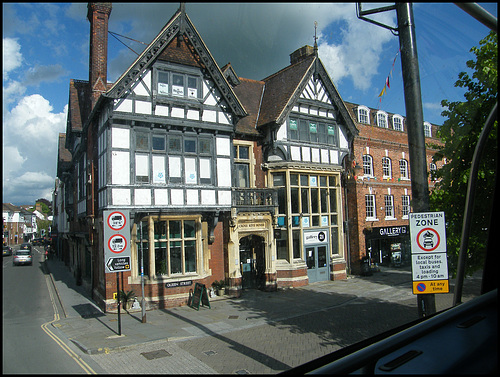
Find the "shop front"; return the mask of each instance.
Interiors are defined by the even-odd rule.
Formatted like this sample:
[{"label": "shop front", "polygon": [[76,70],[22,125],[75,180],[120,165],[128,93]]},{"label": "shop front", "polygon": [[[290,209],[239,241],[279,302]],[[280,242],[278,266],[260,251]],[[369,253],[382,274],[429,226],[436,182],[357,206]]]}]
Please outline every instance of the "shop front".
[{"label": "shop front", "polygon": [[400,267],[409,265],[411,261],[410,237],[408,224],[399,226],[381,227],[376,227],[364,230],[366,245],[366,250],[372,264],[384,266]]}]

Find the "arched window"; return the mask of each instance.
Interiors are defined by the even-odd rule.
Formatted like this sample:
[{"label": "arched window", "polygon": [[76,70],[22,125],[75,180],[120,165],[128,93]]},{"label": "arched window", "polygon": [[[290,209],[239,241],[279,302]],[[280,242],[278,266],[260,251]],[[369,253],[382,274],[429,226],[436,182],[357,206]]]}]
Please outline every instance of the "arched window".
[{"label": "arched window", "polygon": [[369,109],[366,107],[361,105],[357,107],[358,117],[358,122],[368,124],[370,124],[369,113]]},{"label": "arched window", "polygon": [[425,137],[432,137],[432,133],[431,124],[427,122],[424,122],[424,133]]},{"label": "arched window", "polygon": [[393,115],[393,129],[397,131],[402,131],[404,130],[403,125],[403,120],[402,116],[398,115]]},{"label": "arched window", "polygon": [[373,160],[372,156],[368,155],[363,155],[363,174],[366,176],[373,176]]},{"label": "arched window", "polygon": [[383,111],[378,111],[377,114],[377,123],[378,127],[384,128],[388,128],[387,113],[386,113]]},{"label": "arched window", "polygon": [[391,178],[392,176],[392,166],[391,159],[387,157],[383,157],[382,160],[383,177],[384,179]]},{"label": "arched window", "polygon": [[408,164],[407,160],[403,159],[402,159],[400,160],[399,161],[400,173],[401,179],[409,179],[408,168]]}]

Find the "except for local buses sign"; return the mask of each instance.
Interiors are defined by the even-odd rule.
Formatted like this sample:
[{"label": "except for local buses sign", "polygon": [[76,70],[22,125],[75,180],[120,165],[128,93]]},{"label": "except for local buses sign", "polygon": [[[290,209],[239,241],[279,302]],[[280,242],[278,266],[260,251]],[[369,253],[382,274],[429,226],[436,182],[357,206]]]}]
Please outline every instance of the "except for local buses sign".
[{"label": "except for local buses sign", "polygon": [[424,213],[410,213],[410,230],[412,262],[413,294],[419,294],[448,293],[449,291],[446,245],[445,219],[444,212],[426,212]]},{"label": "except for local buses sign", "polygon": [[108,210],[103,212],[104,222],[105,222],[104,229],[104,252],[105,272],[108,273],[125,271],[129,271],[131,262],[130,237],[129,211],[119,210]]}]

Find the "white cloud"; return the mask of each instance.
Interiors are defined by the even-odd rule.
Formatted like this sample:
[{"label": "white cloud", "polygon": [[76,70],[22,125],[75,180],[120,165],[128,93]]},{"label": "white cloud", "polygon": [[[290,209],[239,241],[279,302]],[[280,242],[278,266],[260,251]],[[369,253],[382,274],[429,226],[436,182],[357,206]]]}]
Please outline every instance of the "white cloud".
[{"label": "white cloud", "polygon": [[[341,29],[340,36],[340,43],[335,43],[328,40],[324,34],[319,35],[318,49],[319,55],[327,70],[330,74],[334,82],[338,83],[344,79],[349,78],[353,81],[354,87],[363,91],[371,87],[371,79],[379,73],[378,70],[382,55],[385,51],[384,45],[392,40],[397,40],[389,31],[385,29],[360,20],[356,17],[346,13],[343,19],[345,23],[345,27]],[[379,15],[377,21],[390,25],[394,25],[395,12],[391,14],[385,14]]]},{"label": "white cloud", "polygon": [[53,108],[47,100],[39,94],[35,94],[23,98],[11,111],[6,117],[6,121],[4,125],[8,130],[11,135],[31,139],[29,138],[44,140],[57,141],[58,132],[64,132],[66,120],[66,110],[59,114],[53,113]]},{"label": "white cloud", "polygon": [[1,149],[3,150],[3,174],[4,178],[8,178],[14,173],[20,171],[24,162],[28,159],[22,156],[17,148],[12,146],[5,146]]},{"label": "white cloud", "polygon": [[33,201],[41,197],[45,197],[53,190],[57,160],[58,134],[65,131],[67,112],[67,104],[62,113],[54,113],[53,108],[47,100],[39,94],[23,97],[12,110],[5,115],[3,127],[4,170],[3,175],[3,191],[4,197],[9,197],[11,202],[26,202],[28,197]]},{"label": "white cloud", "polygon": [[4,80],[8,77],[8,73],[13,70],[19,67],[23,61],[23,57],[20,51],[21,47],[17,40],[12,38],[3,38],[3,72]]},{"label": "white cloud", "polygon": [[6,114],[7,112],[6,106],[14,102],[22,96],[26,91],[26,87],[17,81],[11,81],[6,84],[4,84],[3,89],[3,114]]},{"label": "white cloud", "polygon": [[47,65],[43,66],[37,65],[28,69],[25,75],[25,85],[37,85],[44,81],[53,81],[58,79],[63,76],[68,72],[59,64],[54,64],[52,65]]}]

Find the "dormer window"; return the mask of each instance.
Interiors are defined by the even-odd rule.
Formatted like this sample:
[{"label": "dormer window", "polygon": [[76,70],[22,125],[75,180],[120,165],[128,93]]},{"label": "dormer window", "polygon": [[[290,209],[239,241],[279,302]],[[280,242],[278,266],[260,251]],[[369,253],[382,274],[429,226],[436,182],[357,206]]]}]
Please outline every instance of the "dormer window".
[{"label": "dormer window", "polygon": [[424,133],[425,137],[432,137],[432,135],[431,124],[427,122],[424,122]]},{"label": "dormer window", "polygon": [[382,111],[378,111],[377,114],[377,123],[378,127],[384,128],[388,128],[387,115],[388,114]]},{"label": "dormer window", "polygon": [[397,115],[393,115],[393,129],[397,131],[403,131],[403,119],[401,116]]},{"label": "dormer window", "polygon": [[369,110],[367,107],[363,106],[358,106],[357,110],[358,114],[358,122],[361,123],[369,124],[370,123],[369,114]]}]

